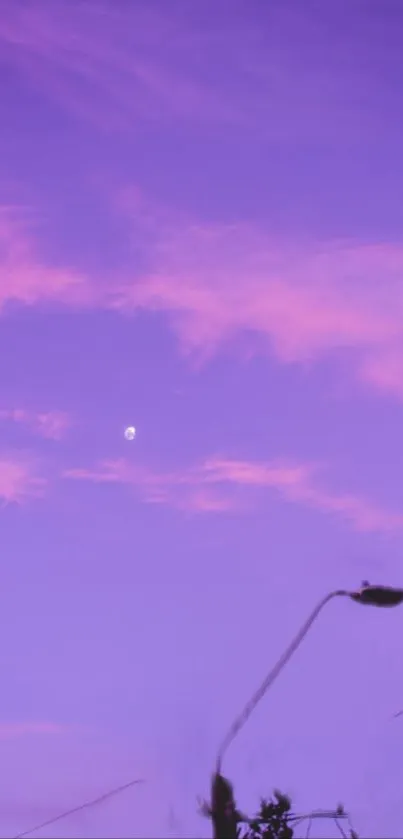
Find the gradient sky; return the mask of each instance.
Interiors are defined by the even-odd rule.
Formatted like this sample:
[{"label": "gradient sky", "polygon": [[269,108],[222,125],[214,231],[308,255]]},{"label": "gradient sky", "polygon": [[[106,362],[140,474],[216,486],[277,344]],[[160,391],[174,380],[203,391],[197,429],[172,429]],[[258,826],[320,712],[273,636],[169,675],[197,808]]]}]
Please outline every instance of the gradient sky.
[{"label": "gradient sky", "polygon": [[[210,836],[211,824],[197,814],[197,796],[207,796],[217,747],[231,722],[319,598],[335,587],[355,588],[364,579],[403,586],[403,271],[402,78],[403,7],[400,0],[95,0],[0,0],[0,472],[2,683],[0,706],[0,836],[11,836],[135,777],[147,783],[32,836],[107,837]],[[344,803],[363,837],[403,835],[403,722],[392,715],[403,707],[402,612],[365,609],[343,600],[331,602],[306,642],[229,750],[223,770],[233,779],[240,806],[251,812],[276,785],[292,796],[297,812]],[[314,823],[311,836],[338,836],[335,825]],[[136,425],[137,437],[129,444],[122,434],[127,424]]]}]

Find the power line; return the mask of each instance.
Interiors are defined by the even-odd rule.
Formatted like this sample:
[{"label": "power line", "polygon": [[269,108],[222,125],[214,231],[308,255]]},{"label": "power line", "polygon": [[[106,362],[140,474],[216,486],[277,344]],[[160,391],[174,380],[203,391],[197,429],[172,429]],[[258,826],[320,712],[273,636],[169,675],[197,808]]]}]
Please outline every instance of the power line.
[{"label": "power line", "polygon": [[68,816],[78,812],[86,808],[89,808],[104,801],[113,796],[118,794],[131,787],[138,784],[145,783],[145,779],[137,779],[131,781],[128,783],[115,788],[107,792],[93,800],[82,804],[66,811],[53,818],[46,821],[18,834],[14,839],[22,839],[32,833],[33,833],[42,828],[50,825]]},{"label": "power line", "polygon": [[338,818],[335,817],[334,820],[335,824],[337,827],[343,839],[347,839],[346,835],[339,822]]},{"label": "power line", "polygon": [[339,807],[335,810],[317,810],[304,815],[292,815],[288,817],[288,821],[296,827],[306,821],[308,821],[307,831],[304,839],[309,839],[312,823],[314,819],[332,819],[343,837],[347,839],[347,836],[340,823],[341,818],[347,820],[349,827],[351,839],[358,839],[358,836],[354,830],[348,813],[347,813]]},{"label": "power line", "polygon": [[312,817],[310,817],[308,821],[308,823],[306,835],[305,839],[309,839],[312,822]]}]

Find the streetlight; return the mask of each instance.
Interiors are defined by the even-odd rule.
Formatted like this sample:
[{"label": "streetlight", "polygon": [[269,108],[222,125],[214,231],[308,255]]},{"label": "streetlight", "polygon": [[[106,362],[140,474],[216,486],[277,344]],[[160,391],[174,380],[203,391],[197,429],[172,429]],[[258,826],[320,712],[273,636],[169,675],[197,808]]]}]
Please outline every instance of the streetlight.
[{"label": "streetlight", "polygon": [[365,605],[371,605],[381,607],[390,607],[398,605],[403,602],[403,589],[399,589],[381,585],[371,585],[365,581],[362,585],[361,589],[355,592],[345,592],[350,598]]},{"label": "streetlight", "polygon": [[346,596],[358,603],[380,607],[391,607],[403,603],[403,589],[394,588],[381,585],[370,585],[366,580],[358,591],[337,590],[330,593],[320,601],[285,651],[266,677],[261,685],[246,705],[241,713],[235,720],[223,741],[218,752],[215,772],[220,773],[222,760],[225,752],[258,703],[274,682],[284,667],[288,662],[303,640],[314,622],[326,604],[336,596]]}]

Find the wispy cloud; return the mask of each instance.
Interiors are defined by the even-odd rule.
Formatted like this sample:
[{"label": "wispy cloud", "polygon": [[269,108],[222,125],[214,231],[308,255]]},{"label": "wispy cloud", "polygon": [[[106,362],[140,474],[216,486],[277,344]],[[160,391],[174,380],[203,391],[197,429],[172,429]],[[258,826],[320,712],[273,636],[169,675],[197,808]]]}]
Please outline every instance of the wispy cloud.
[{"label": "wispy cloud", "polygon": [[60,725],[50,722],[33,722],[29,721],[17,722],[0,722],[0,740],[17,738],[28,735],[45,734],[57,734],[64,733],[66,729]]},{"label": "wispy cloud", "polygon": [[263,230],[244,225],[221,226],[175,225],[164,224],[156,234],[150,271],[143,279],[125,284],[115,305],[122,310],[141,308],[166,312],[186,352],[192,352],[201,358],[208,358],[222,346],[243,333],[254,335],[260,349],[266,345],[282,363],[306,363],[348,351],[357,376],[367,383],[402,396],[400,372],[403,364],[403,245],[383,243],[369,245],[354,241],[303,242],[273,239]]},{"label": "wispy cloud", "polygon": [[0,420],[11,422],[27,426],[34,434],[50,440],[59,441],[63,438],[72,425],[72,418],[65,412],[56,410],[41,412],[37,412],[15,407],[14,409],[0,409]]},{"label": "wispy cloud", "polygon": [[[246,510],[250,505],[250,499],[246,490],[273,490],[286,501],[306,506],[328,513],[334,514],[345,520],[356,530],[364,532],[391,532],[403,529],[403,512],[391,512],[380,507],[366,498],[349,493],[336,494],[323,488],[318,481],[318,475],[321,470],[318,465],[281,462],[264,463],[217,458],[211,458],[194,468],[190,468],[180,473],[159,473],[133,467],[124,460],[101,463],[97,469],[69,469],[64,474],[64,478],[101,483],[124,484],[135,488],[141,499],[147,503],[158,503],[196,512],[226,512]],[[254,506],[265,503],[255,497]],[[236,488],[244,489],[242,496],[235,492]]]},{"label": "wispy cloud", "polygon": [[47,482],[45,478],[38,475],[35,464],[29,460],[25,460],[17,455],[0,455],[0,498],[5,504],[10,503],[23,503],[26,499],[42,497],[45,491]]},{"label": "wispy cloud", "polygon": [[[392,511],[384,508],[366,497],[347,492],[335,492],[327,489],[323,481],[326,471],[322,464],[279,461],[262,462],[213,457],[180,471],[160,471],[134,465],[123,459],[102,461],[94,467],[65,468],[59,476],[63,479],[108,485],[125,486],[133,490],[141,501],[148,504],[165,505],[184,512],[204,514],[244,513],[259,508],[271,501],[266,492],[272,492],[287,502],[300,505],[337,516],[358,531],[390,533],[403,530],[403,511]],[[48,481],[40,476],[32,463],[8,456],[0,458],[0,498],[6,503],[20,503],[31,497],[43,497]]]},{"label": "wispy cloud", "polygon": [[[372,57],[377,67],[377,59],[399,54],[398,45],[389,43],[387,48],[375,38],[377,19],[370,15],[354,29],[354,45],[344,27],[329,25],[329,18],[314,7],[301,12],[296,4],[278,4],[247,14],[246,7],[223,15],[197,15],[196,21],[192,20],[192,5],[179,2],[115,4],[93,1],[73,5],[66,0],[37,0],[36,4],[10,3],[5,6],[0,23],[1,58],[33,85],[82,119],[90,119],[106,129],[133,131],[141,119],[158,121],[181,117],[203,120],[242,122],[247,126],[259,124],[261,132],[276,139],[298,135],[302,139],[333,139],[336,127],[340,143],[342,125],[349,138],[367,136],[375,125],[382,130],[387,114],[393,118],[395,100],[391,101],[390,86],[385,97],[380,73],[368,80]],[[372,111],[368,106],[367,85],[372,89]],[[323,56],[324,42],[326,46],[326,60]]]},{"label": "wispy cloud", "polygon": [[65,478],[96,483],[115,484],[121,484],[133,487],[144,502],[152,504],[165,504],[185,511],[202,512],[221,512],[236,509],[236,505],[232,499],[224,497],[205,485],[198,475],[192,471],[180,473],[176,472],[158,472],[139,467],[134,467],[123,459],[109,461],[103,461],[96,469],[86,468],[73,468],[65,470],[63,474]]},{"label": "wispy cloud", "polygon": [[367,383],[382,392],[392,394],[403,400],[403,347],[401,342],[397,342],[380,350],[376,353],[368,353],[359,366],[359,372],[362,379]]},{"label": "wispy cloud", "polygon": [[3,15],[0,24],[0,38],[3,60],[25,77],[27,84],[33,85],[79,117],[107,130],[133,130],[133,118],[159,120],[172,114],[190,116],[199,120],[209,118],[224,119],[237,113],[216,92],[213,85],[206,84],[192,58],[192,48],[199,46],[175,13],[168,15],[160,9],[142,3],[125,7],[125,12],[115,6],[90,2],[73,7],[62,0],[56,4],[40,0],[35,7],[16,4]]},{"label": "wispy cloud", "polygon": [[204,472],[208,481],[249,486],[274,488],[288,501],[303,504],[322,511],[336,514],[348,521],[356,530],[369,532],[374,531],[390,532],[403,529],[403,512],[391,512],[379,507],[368,499],[349,493],[338,494],[328,491],[318,483],[318,475],[322,470],[316,464],[299,465],[276,463],[258,463],[220,459],[212,459],[204,464]]},{"label": "wispy cloud", "polygon": [[0,207],[0,312],[7,304],[16,303],[27,305],[56,302],[76,306],[86,306],[92,299],[93,293],[87,279],[72,271],[48,265],[38,257],[33,236],[28,234],[27,228],[16,212],[10,213],[9,207]]},{"label": "wispy cloud", "polygon": [[305,363],[349,354],[350,368],[362,382],[378,390],[403,398],[403,245],[390,243],[366,244],[355,241],[303,241],[273,238],[262,228],[241,224],[214,226],[188,224],[153,213],[137,196],[134,203],[127,200],[127,190],[118,208],[131,216],[134,234],[145,246],[144,261],[149,267],[140,278],[129,279],[117,275],[104,281],[47,265],[38,256],[33,237],[6,212],[0,214],[0,309],[13,300],[29,306],[49,302],[76,308],[105,308],[124,314],[144,310],[165,312],[184,350],[200,360],[209,358],[223,346],[245,334],[250,337],[253,350],[266,348],[282,363]]}]

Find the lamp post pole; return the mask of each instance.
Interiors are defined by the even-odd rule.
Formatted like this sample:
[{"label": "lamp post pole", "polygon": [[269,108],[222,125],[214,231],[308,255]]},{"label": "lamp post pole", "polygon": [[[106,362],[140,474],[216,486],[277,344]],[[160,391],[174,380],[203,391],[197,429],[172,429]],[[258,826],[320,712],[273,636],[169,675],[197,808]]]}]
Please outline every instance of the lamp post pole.
[{"label": "lamp post pole", "polygon": [[214,839],[237,839],[237,829],[238,815],[231,784],[221,774],[221,768],[222,760],[227,749],[258,703],[272,685],[304,639],[313,624],[322,610],[328,602],[336,597],[343,596],[348,597],[358,603],[380,607],[393,607],[403,602],[403,589],[399,589],[380,585],[374,585],[364,582],[358,591],[337,590],[329,593],[319,602],[287,648],[243,709],[230,728],[219,749],[216,761],[216,768],[212,778],[211,813],[213,823]]},{"label": "lamp post pole", "polygon": [[390,607],[398,605],[403,602],[403,589],[399,589],[380,585],[370,585],[366,581],[358,591],[336,590],[329,593],[319,602],[285,651],[268,674],[258,689],[253,695],[230,728],[219,749],[216,762],[216,773],[220,773],[223,756],[232,741],[245,723],[256,706],[272,685],[302,642],[320,613],[330,600],[341,596],[348,597],[354,601],[363,605],[369,605],[381,607]]}]

